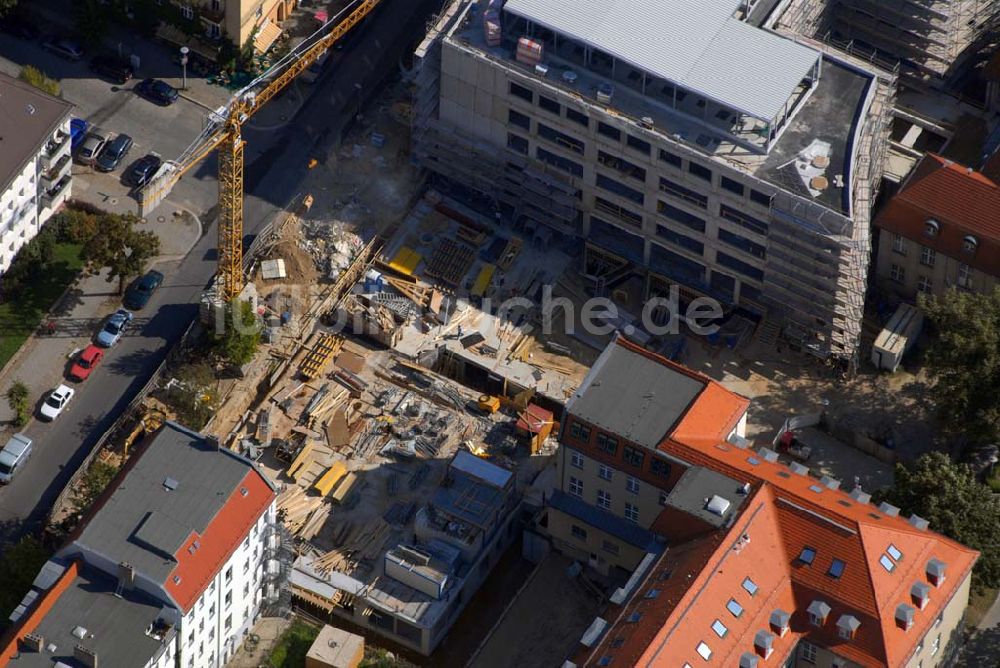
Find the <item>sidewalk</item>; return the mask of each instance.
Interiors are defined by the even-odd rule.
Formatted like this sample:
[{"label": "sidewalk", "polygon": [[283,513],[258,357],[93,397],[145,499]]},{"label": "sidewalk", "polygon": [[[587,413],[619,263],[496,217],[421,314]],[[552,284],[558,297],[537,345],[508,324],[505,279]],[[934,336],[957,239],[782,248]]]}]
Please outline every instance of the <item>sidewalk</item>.
[{"label": "sidewalk", "polygon": [[[14,416],[4,396],[16,378],[29,386],[29,403],[33,406],[42,395],[63,381],[73,354],[90,343],[101,320],[120,306],[120,297],[117,293],[117,282],[106,281],[106,271],[98,275],[81,277],[66,292],[50,311],[49,318],[56,322],[56,333],[50,336],[32,335],[0,372],[0,425],[8,426]],[[201,235],[201,222],[191,214],[171,215],[178,209],[168,201],[156,212],[163,220],[148,221],[139,227],[156,232],[161,241],[161,255],[152,262],[153,266],[180,260],[196,244]],[[147,315],[136,318],[135,327],[140,327]],[[113,208],[99,202],[94,202],[106,208]]]}]

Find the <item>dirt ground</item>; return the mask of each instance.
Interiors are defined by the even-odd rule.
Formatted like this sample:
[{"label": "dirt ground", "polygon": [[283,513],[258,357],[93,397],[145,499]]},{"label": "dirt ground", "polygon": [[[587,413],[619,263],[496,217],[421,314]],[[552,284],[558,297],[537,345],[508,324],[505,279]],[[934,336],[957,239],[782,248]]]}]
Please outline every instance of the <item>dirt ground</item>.
[{"label": "dirt ground", "polygon": [[519,594],[481,650],[470,663],[470,668],[499,668],[517,665],[521,668],[549,668],[560,665],[573,648],[599,611],[597,602],[592,595],[566,573],[573,561],[553,552],[547,556],[523,591]]}]

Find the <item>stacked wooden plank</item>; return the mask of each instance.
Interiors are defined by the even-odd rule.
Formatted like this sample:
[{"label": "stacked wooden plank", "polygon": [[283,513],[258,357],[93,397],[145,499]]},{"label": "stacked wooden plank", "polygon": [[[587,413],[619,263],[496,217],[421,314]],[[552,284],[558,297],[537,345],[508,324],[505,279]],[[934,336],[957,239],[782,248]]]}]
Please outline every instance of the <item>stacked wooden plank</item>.
[{"label": "stacked wooden plank", "polygon": [[280,494],[276,502],[278,512],[284,524],[289,531],[298,537],[310,540],[322,527],[330,513],[331,508],[328,504],[324,504],[321,497],[309,497],[300,486],[293,486]]},{"label": "stacked wooden plank", "polygon": [[391,531],[389,524],[379,517],[375,522],[351,526],[343,545],[322,555],[313,562],[314,569],[322,573],[328,573],[332,571],[349,572],[355,569],[360,561],[372,562],[381,556],[383,547]]},{"label": "stacked wooden plank", "polygon": [[343,338],[329,333],[322,332],[315,346],[305,356],[301,363],[299,370],[303,378],[310,379],[317,377],[326,365],[339,351],[343,344]]}]

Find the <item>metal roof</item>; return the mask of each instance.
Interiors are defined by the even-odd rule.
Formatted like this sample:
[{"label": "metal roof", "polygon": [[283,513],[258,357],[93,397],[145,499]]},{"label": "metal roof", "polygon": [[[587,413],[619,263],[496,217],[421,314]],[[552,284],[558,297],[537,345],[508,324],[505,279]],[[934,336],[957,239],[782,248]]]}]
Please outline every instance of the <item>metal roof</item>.
[{"label": "metal roof", "polygon": [[[746,498],[741,489],[741,483],[734,479],[712,470],[698,466],[692,466],[685,471],[666,499],[666,505],[687,513],[715,527],[721,527],[741,508]],[[709,508],[709,504],[717,498],[727,503],[715,502],[718,507],[724,507],[720,515]]]},{"label": "metal roof", "polygon": [[491,463],[464,450],[459,450],[451,463],[452,468],[459,470],[480,480],[499,488],[504,488],[512,477],[512,472]]},{"label": "metal roof", "polygon": [[658,363],[621,345],[610,344],[601,354],[581,386],[568,403],[566,412],[611,433],[618,435],[642,446],[655,449],[670,432],[705,387],[705,382],[681,372],[665,364]]},{"label": "metal roof", "polygon": [[818,51],[732,18],[742,0],[507,0],[505,10],[596,49],[653,75],[673,82],[731,108],[761,119],[772,119],[779,114],[796,87],[820,58]]},{"label": "metal roof", "polygon": [[655,539],[655,534],[614,514],[591,505],[559,490],[553,490],[549,506],[553,508],[578,519],[585,523],[640,549],[647,549],[652,545]]}]

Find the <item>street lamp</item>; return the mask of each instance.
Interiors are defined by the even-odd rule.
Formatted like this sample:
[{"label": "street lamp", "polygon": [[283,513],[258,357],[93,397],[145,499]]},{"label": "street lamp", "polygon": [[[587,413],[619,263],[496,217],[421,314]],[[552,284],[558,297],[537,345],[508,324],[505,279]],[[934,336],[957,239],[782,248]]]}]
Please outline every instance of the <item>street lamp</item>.
[{"label": "street lamp", "polygon": [[181,58],[180,60],[182,67],[182,89],[186,91],[187,85],[187,80],[186,67],[188,60],[189,47],[183,45],[180,49]]}]

